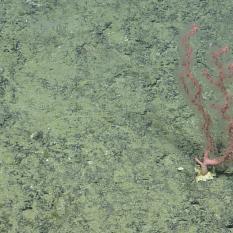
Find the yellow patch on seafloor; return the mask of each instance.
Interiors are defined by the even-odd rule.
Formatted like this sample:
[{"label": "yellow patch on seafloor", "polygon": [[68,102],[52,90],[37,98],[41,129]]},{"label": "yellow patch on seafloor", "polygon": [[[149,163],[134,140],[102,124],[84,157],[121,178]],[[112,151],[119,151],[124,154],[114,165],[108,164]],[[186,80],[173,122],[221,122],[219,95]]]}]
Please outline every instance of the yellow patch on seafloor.
[{"label": "yellow patch on seafloor", "polygon": [[201,174],[201,170],[202,169],[198,168],[195,167],[196,176],[195,180],[196,178],[196,182],[202,181],[206,181],[214,179],[214,178],[216,175],[216,174],[209,171],[208,172],[207,174],[203,175]]}]

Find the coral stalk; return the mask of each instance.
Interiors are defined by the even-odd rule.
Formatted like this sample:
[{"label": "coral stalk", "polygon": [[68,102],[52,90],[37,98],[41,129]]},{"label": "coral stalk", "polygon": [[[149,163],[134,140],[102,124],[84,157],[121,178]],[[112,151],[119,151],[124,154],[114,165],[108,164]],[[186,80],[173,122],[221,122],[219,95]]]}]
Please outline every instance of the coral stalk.
[{"label": "coral stalk", "polygon": [[214,158],[210,158],[210,154],[214,152],[214,141],[211,132],[210,132],[212,124],[211,116],[206,108],[203,103],[202,86],[197,79],[193,73],[192,70],[193,50],[190,44],[190,40],[198,31],[199,27],[195,24],[193,24],[190,29],[181,39],[181,46],[184,52],[183,54],[181,63],[182,67],[182,71],[179,76],[184,91],[192,105],[196,108],[198,112],[201,116],[203,120],[202,127],[203,133],[206,139],[206,144],[204,150],[203,157],[202,161],[195,157],[195,161],[201,166],[201,174],[203,175],[207,174],[208,170],[208,166],[216,166],[226,161],[233,160],[233,118],[229,113],[232,102],[232,96],[227,89],[225,83],[226,79],[227,79],[233,75],[233,62],[227,66],[221,62],[221,57],[225,54],[229,52],[229,48],[230,47],[226,46],[217,50],[212,53],[212,58],[213,62],[218,74],[219,75],[215,78],[211,75],[208,69],[203,70],[203,75],[210,84],[214,85],[221,94],[223,98],[223,103],[219,104],[212,104],[211,107],[215,109],[219,114],[222,120],[227,121],[228,144],[222,155]]}]

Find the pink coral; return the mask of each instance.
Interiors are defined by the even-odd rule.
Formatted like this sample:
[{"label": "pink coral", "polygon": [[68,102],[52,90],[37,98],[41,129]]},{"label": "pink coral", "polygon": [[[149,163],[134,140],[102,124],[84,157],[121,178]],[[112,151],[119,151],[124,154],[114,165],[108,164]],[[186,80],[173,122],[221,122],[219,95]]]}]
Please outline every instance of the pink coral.
[{"label": "pink coral", "polygon": [[221,95],[222,95],[223,101],[221,104],[212,104],[212,106],[219,114],[222,120],[224,120],[227,124],[228,143],[222,155],[214,158],[210,158],[210,154],[214,152],[214,141],[212,135],[210,131],[212,123],[211,117],[209,113],[203,103],[202,86],[191,70],[193,55],[193,50],[190,44],[190,40],[197,32],[199,28],[196,24],[193,24],[188,32],[183,35],[180,42],[184,52],[183,54],[181,63],[182,67],[182,71],[179,76],[182,86],[192,105],[194,105],[198,112],[201,116],[203,120],[202,128],[206,141],[203,158],[200,161],[197,157],[195,160],[201,167],[201,171],[202,175],[207,174],[208,170],[208,166],[215,166],[221,164],[226,161],[233,160],[233,118],[229,112],[232,102],[232,96],[227,89],[225,83],[226,79],[227,79],[233,75],[233,63],[226,65],[222,63],[220,58],[225,54],[229,52],[229,47],[225,46],[217,50],[212,53],[212,58],[216,69],[218,73],[217,77],[215,78],[211,75],[208,69],[203,70],[203,75],[210,84],[214,85]]}]

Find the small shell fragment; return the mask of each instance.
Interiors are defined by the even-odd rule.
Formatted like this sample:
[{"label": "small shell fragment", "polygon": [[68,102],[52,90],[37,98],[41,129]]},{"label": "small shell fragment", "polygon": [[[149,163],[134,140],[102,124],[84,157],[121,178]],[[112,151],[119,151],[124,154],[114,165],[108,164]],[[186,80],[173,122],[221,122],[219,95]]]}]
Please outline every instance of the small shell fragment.
[{"label": "small shell fragment", "polygon": [[179,171],[183,171],[185,169],[182,167],[178,167],[177,170]]}]

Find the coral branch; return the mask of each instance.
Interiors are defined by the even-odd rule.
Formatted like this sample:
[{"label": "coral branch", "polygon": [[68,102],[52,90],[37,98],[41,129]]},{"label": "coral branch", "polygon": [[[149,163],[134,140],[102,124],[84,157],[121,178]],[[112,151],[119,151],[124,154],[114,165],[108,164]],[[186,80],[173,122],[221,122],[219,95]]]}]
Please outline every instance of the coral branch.
[{"label": "coral branch", "polygon": [[223,103],[219,104],[213,104],[212,106],[219,114],[222,120],[226,121],[227,123],[228,143],[226,148],[221,156],[214,158],[210,158],[210,154],[214,152],[215,147],[213,138],[210,131],[212,124],[211,116],[203,104],[202,87],[198,80],[193,73],[191,68],[192,66],[193,50],[190,44],[190,40],[197,32],[199,28],[196,24],[193,24],[191,28],[181,39],[181,45],[183,49],[184,53],[181,62],[183,70],[179,76],[182,85],[184,90],[190,101],[197,110],[203,119],[202,126],[203,133],[206,139],[206,144],[204,149],[203,158],[202,160],[195,158],[195,160],[201,167],[201,172],[204,176],[208,171],[208,166],[216,166],[224,162],[229,160],[233,160],[233,118],[230,114],[230,109],[232,102],[232,96],[227,89],[225,85],[225,80],[233,75],[233,62],[227,66],[221,62],[221,57],[225,54],[229,52],[229,47],[225,46],[217,50],[212,53],[212,58],[218,74],[217,78],[214,78],[210,73],[208,69],[203,69],[203,75],[210,84],[214,85],[223,97]]}]

